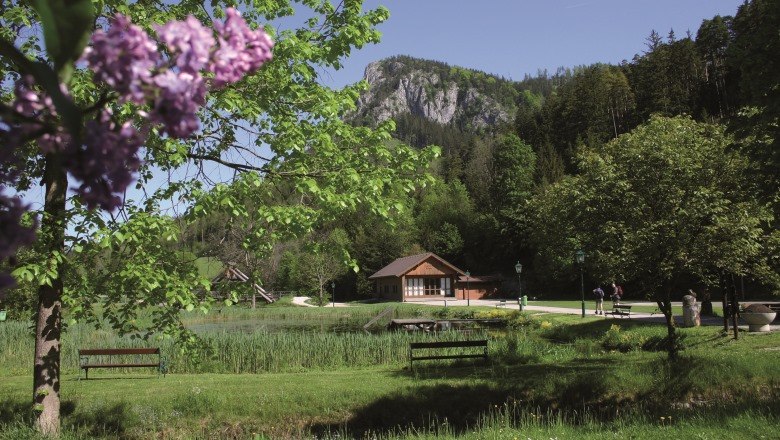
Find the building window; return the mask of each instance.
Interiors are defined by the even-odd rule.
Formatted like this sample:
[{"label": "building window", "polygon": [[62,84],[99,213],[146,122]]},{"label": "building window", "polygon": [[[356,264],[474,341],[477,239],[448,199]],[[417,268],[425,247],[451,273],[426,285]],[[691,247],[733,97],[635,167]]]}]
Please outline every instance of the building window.
[{"label": "building window", "polygon": [[431,277],[425,278],[420,277],[418,278],[407,278],[406,283],[405,296],[421,296],[425,295],[432,296],[436,295],[441,296],[448,296],[452,295],[451,288],[451,282],[450,278],[435,278]]}]

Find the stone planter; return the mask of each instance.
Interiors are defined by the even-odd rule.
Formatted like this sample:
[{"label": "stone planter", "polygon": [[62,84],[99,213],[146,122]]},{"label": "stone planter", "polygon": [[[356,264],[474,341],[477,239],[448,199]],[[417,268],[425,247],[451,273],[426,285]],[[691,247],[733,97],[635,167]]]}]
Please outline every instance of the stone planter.
[{"label": "stone planter", "polygon": [[770,331],[770,323],[775,319],[777,312],[767,313],[743,312],[739,312],[739,316],[749,325],[749,332],[766,332]]}]

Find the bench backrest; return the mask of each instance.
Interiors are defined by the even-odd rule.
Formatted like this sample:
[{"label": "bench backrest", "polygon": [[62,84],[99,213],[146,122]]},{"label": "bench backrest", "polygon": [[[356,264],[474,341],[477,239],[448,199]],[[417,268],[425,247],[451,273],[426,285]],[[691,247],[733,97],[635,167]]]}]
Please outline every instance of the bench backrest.
[{"label": "bench backrest", "polygon": [[469,340],[467,341],[453,341],[431,342],[414,342],[410,343],[410,349],[431,348],[448,348],[471,347],[487,347],[487,340]]},{"label": "bench backrest", "polygon": [[78,352],[79,356],[100,355],[131,355],[160,354],[160,348],[115,348],[113,349],[79,349]]},{"label": "bench backrest", "polygon": [[617,304],[613,306],[613,308],[620,309],[631,309],[632,307],[632,305],[627,305]]}]

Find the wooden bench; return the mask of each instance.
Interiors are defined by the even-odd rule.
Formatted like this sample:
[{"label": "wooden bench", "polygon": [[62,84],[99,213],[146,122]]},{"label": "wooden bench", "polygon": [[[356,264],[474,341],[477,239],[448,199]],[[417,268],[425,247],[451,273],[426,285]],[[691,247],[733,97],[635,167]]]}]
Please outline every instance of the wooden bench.
[{"label": "wooden bench", "polygon": [[[167,369],[164,358],[161,355],[160,348],[117,348],[115,349],[79,349],[78,351],[80,368],[85,371],[85,379],[88,379],[88,375],[89,369],[96,368],[156,368],[159,374],[166,375]],[[156,361],[151,357],[157,355]]]},{"label": "wooden bench", "polygon": [[[488,359],[488,340],[467,340],[465,341],[429,342],[414,342],[410,343],[409,351],[410,367],[411,369],[415,360],[459,359],[478,358]],[[431,351],[451,348],[482,348],[482,353],[466,352],[453,353],[434,355],[430,354]],[[414,355],[415,350],[425,350],[425,355]]]},{"label": "wooden bench", "polygon": [[605,315],[608,313],[613,315],[613,317],[618,316],[622,317],[626,316],[630,318],[632,305],[624,304],[614,304],[611,312],[606,312]]},{"label": "wooden bench", "polygon": [[505,307],[506,307],[506,300],[500,300],[498,304],[497,303],[496,308]]}]

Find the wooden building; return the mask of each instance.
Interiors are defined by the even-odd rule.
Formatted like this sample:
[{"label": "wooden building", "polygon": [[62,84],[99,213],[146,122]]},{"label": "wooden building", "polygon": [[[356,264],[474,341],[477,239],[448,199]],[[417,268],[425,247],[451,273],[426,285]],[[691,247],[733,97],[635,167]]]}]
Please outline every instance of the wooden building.
[{"label": "wooden building", "polygon": [[497,290],[497,279],[493,277],[466,276],[465,272],[433,253],[427,253],[398,258],[369,277],[375,284],[375,294],[377,298],[401,301],[429,298],[477,299],[494,295]]}]

